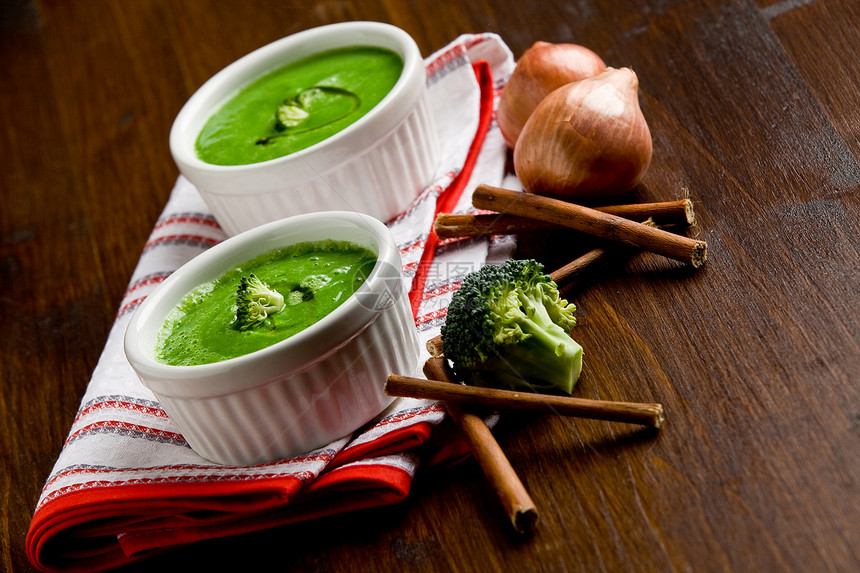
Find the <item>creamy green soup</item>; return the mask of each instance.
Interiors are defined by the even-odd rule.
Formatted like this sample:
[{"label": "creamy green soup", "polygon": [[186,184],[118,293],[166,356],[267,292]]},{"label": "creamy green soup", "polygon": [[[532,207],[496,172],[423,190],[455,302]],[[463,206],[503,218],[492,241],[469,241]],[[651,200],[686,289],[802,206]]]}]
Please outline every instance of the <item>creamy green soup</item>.
[{"label": "creamy green soup", "polygon": [[[351,296],[365,280],[377,258],[376,254],[363,246],[343,241],[324,240],[300,243],[262,255],[230,270],[216,280],[203,284],[187,295],[168,316],[159,333],[156,348],[156,360],[169,365],[192,365],[212,363],[247,354],[262,349],[302,331],[333,311]],[[252,274],[283,297],[283,309],[270,314],[256,326],[242,328],[237,322],[237,292],[240,281]]]},{"label": "creamy green soup", "polygon": [[399,78],[403,69],[403,62],[399,55],[389,50],[371,47],[352,47],[324,52],[282,67],[254,81],[242,89],[210,118],[201,131],[196,142],[196,152],[202,161],[219,165],[240,165],[260,162],[284,156],[309,147],[344,129],[366,114],[388,94]]}]

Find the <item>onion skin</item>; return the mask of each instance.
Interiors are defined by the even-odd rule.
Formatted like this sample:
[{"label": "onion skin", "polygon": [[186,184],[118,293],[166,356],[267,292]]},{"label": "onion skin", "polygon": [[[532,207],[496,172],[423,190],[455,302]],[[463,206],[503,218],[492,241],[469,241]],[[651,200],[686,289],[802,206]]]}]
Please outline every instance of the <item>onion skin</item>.
[{"label": "onion skin", "polygon": [[652,138],[638,101],[638,76],[629,68],[610,68],[595,77],[565,85],[554,91],[540,103],[524,127],[514,150],[514,169],[527,192],[573,202],[617,197],[632,190],[639,182],[649,166],[652,155]]},{"label": "onion skin", "polygon": [[555,44],[538,41],[522,55],[501,95],[497,111],[498,124],[506,143],[513,149],[524,125],[535,108],[549,93],[568,83],[595,76],[606,69],[606,64],[596,53],[585,47],[574,44]]}]

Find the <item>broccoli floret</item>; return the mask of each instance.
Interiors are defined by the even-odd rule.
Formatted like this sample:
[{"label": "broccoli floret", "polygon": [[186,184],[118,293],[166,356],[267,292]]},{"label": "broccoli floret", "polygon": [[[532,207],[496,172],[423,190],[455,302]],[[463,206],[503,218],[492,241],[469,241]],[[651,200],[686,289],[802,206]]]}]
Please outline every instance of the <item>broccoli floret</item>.
[{"label": "broccoli floret", "polygon": [[256,327],[264,321],[268,315],[282,310],[285,306],[284,296],[270,288],[252,273],[247,277],[242,277],[239,282],[236,299],[237,311],[232,325],[240,330],[245,330]]},{"label": "broccoli floret", "polygon": [[276,114],[275,131],[283,131],[288,128],[297,126],[308,118],[310,114],[303,108],[301,103],[295,100],[288,100],[282,105],[278,107]]},{"label": "broccoli floret", "polygon": [[569,330],[576,325],[575,306],[560,298],[557,286],[543,271],[542,265],[535,260],[510,260],[500,265],[488,265],[466,276],[460,288],[453,295],[441,333],[446,357],[452,361],[454,371],[458,378],[468,384],[544,392],[570,394],[580,374],[582,365],[582,347],[570,337]]}]

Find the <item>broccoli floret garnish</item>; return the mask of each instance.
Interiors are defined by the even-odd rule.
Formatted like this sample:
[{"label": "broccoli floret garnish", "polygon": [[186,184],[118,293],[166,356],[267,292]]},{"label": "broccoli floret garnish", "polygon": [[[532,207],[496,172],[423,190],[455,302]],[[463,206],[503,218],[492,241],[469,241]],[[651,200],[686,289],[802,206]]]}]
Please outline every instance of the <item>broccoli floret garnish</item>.
[{"label": "broccoli floret garnish", "polygon": [[311,115],[303,108],[301,102],[294,99],[285,101],[283,105],[279,106],[276,112],[275,130],[280,132],[288,128],[298,126]]},{"label": "broccoli floret garnish", "polygon": [[454,372],[461,381],[474,385],[504,387],[520,390],[570,394],[579,376],[582,366],[582,347],[570,337],[569,330],[576,325],[575,306],[560,298],[557,286],[543,271],[542,265],[535,260],[511,260],[499,265],[488,265],[466,276],[460,288],[454,294],[448,309],[446,321],[441,330],[445,356],[452,361]]},{"label": "broccoli floret garnish", "polygon": [[270,288],[252,273],[247,277],[242,277],[239,283],[236,300],[237,309],[233,325],[240,330],[246,330],[258,326],[271,314],[282,310],[285,306],[284,296]]}]

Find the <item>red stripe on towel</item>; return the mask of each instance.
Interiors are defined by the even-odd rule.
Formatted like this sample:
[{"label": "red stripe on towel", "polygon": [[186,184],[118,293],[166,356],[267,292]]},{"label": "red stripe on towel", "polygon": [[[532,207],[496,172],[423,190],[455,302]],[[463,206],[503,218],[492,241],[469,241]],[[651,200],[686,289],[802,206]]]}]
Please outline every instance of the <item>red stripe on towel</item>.
[{"label": "red stripe on towel", "polygon": [[[455,207],[471,175],[492,120],[494,96],[494,87],[490,67],[486,61],[477,61],[473,66],[480,89],[480,107],[478,128],[467,155],[463,168],[446,190],[442,193],[437,201],[434,217],[442,212],[448,212]],[[439,238],[431,227],[427,242],[413,280],[409,295],[413,316],[417,317],[420,304],[423,299],[428,270],[434,257]]]}]

